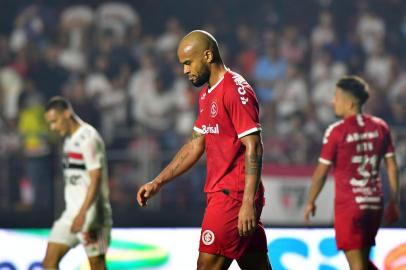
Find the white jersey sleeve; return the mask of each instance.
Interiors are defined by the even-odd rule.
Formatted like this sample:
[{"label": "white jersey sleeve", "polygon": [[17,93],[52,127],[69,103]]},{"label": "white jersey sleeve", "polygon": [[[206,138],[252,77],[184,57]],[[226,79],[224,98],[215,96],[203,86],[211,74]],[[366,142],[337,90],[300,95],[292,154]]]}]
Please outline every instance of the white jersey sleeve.
[{"label": "white jersey sleeve", "polygon": [[89,171],[102,168],[104,159],[104,148],[103,141],[96,135],[98,134],[90,134],[88,138],[85,140],[81,146],[85,165],[87,171]]}]

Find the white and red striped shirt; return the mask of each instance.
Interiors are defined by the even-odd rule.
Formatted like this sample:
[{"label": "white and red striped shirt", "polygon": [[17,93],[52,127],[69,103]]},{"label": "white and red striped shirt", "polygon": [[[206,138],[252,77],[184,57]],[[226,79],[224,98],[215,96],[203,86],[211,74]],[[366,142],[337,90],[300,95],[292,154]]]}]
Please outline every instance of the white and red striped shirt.
[{"label": "white and red striped shirt", "polygon": [[112,225],[111,209],[109,201],[109,197],[108,178],[104,142],[96,130],[88,124],[80,121],[81,126],[70,136],[65,138],[63,148],[63,172],[65,183],[65,198],[66,208],[62,215],[70,220],[74,219],[78,213],[85,199],[91,180],[89,171],[100,169],[102,170],[102,177],[100,185],[100,190],[95,200],[87,212],[83,231],[91,230],[96,227],[108,226]]}]

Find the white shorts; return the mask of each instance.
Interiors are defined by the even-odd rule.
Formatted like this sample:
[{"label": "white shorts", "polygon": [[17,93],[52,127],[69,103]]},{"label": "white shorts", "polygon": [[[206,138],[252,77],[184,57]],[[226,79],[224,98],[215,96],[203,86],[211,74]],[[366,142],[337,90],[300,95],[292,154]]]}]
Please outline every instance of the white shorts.
[{"label": "white shorts", "polygon": [[88,257],[93,257],[101,255],[106,254],[110,239],[111,227],[105,227],[92,231],[87,232],[71,233],[71,223],[66,221],[62,219],[58,219],[60,220],[55,221],[51,230],[48,242],[64,244],[72,248],[81,243],[84,247],[86,253]]}]

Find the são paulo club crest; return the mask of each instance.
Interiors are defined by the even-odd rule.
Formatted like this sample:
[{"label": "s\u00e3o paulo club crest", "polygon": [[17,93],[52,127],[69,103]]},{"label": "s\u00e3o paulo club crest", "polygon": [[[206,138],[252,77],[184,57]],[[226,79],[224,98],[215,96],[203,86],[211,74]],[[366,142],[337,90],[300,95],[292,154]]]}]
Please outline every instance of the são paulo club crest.
[{"label": "s\u00e3o paulo club crest", "polygon": [[202,234],[202,240],[203,244],[207,245],[211,245],[214,242],[215,238],[214,233],[210,230],[205,230]]},{"label": "s\u00e3o paulo club crest", "polygon": [[211,105],[210,106],[210,115],[213,119],[214,118],[217,116],[218,112],[218,107],[216,103],[216,101],[212,101]]}]

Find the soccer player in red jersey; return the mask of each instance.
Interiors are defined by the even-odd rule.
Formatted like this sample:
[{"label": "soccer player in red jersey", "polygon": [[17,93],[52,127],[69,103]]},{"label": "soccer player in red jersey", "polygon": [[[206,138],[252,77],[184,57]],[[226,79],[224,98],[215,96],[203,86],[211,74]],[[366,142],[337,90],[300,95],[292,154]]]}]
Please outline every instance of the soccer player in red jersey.
[{"label": "soccer player in red jersey", "polygon": [[138,203],[142,206],[166,184],[192,167],[206,151],[207,162],[207,176],[204,190],[207,195],[207,204],[202,225],[197,270],[208,269],[213,270],[228,269],[234,258],[242,269],[253,270],[272,269],[268,259],[266,235],[260,217],[264,202],[264,188],[261,181],[262,155],[261,126],[259,122],[259,106],[255,93],[243,77],[225,67],[220,55],[218,45],[213,36],[205,31],[195,30],[184,37],[178,47],[178,57],[189,80],[197,87],[205,85],[199,95],[199,114],[195,123],[191,140],[183,146],[168,165],[157,177],[140,188],[137,195]]},{"label": "soccer player in red jersey", "polygon": [[399,216],[399,192],[398,171],[393,144],[388,126],[382,119],[362,113],[362,107],[369,97],[368,86],[361,78],[354,76],[341,78],[336,85],[336,90],[333,105],[336,114],[341,120],[333,124],[326,130],[323,140],[323,144],[318,165],[313,175],[307,204],[304,213],[305,222],[309,222],[310,215],[314,215],[316,210],[315,201],[325,182],[330,167],[334,166],[335,188],[335,228],[337,248],[343,250],[350,266],[351,270],[377,269],[369,259],[370,247],[375,245],[375,237],[381,222],[383,211],[383,196],[379,171],[382,158],[386,166],[389,181],[391,197],[385,211],[384,221],[389,224],[397,220]]}]

